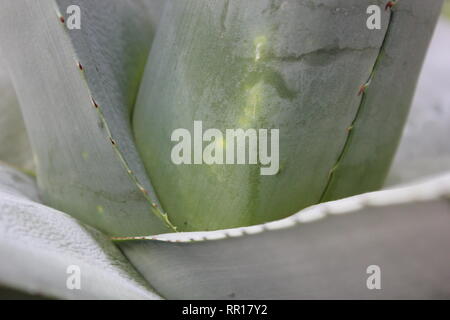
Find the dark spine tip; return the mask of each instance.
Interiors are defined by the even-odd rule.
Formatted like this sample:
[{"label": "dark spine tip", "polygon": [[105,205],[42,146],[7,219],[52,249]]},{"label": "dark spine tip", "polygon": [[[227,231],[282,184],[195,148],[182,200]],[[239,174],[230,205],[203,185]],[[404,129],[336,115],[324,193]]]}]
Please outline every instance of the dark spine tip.
[{"label": "dark spine tip", "polygon": [[365,94],[365,85],[364,85],[360,87],[358,92],[358,96],[361,96],[364,92]]},{"label": "dark spine tip", "polygon": [[115,146],[116,144],[116,143],[114,139],[110,137],[110,140],[111,144]]},{"label": "dark spine tip", "polygon": [[61,15],[59,19],[60,21],[60,22],[64,24],[65,22],[65,18],[62,16]]},{"label": "dark spine tip", "polygon": [[389,8],[390,9],[395,5],[395,1],[390,1],[386,4],[385,8],[386,12]]},{"label": "dark spine tip", "polygon": [[97,109],[98,109],[98,105],[94,99],[92,98],[91,98],[93,106]]},{"label": "dark spine tip", "polygon": [[78,65],[79,70],[83,71],[83,67],[80,62],[77,62],[77,67]]}]

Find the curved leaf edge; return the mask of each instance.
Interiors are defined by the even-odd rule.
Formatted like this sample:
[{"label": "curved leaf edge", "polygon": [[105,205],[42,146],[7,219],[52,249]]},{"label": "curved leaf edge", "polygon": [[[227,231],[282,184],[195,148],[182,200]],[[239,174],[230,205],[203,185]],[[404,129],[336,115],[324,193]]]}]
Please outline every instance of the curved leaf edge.
[{"label": "curved leaf edge", "polygon": [[[8,297],[13,294],[19,298],[92,299],[159,299],[160,297],[140,275],[112,242],[101,232],[80,222],[64,213],[39,203],[37,188],[34,179],[8,166],[0,166],[0,261],[0,296]],[[80,290],[68,290],[67,280],[70,275],[66,272],[69,265],[80,266],[81,284]]]},{"label": "curved leaf edge", "polygon": [[[130,179],[145,199],[151,203],[151,212],[163,221],[166,226],[173,231],[177,230],[175,226],[170,221],[168,214],[164,212],[156,195],[156,191],[151,193],[143,187],[143,185],[140,181],[138,176],[134,173],[125,159],[124,155],[119,147],[120,141],[117,137],[113,137],[107,119],[106,119],[102,110],[104,106],[97,104],[97,103],[90,89],[86,73],[83,69],[83,64],[80,60],[73,45],[73,41],[67,33],[68,29],[66,28],[64,22],[61,25],[65,32],[67,42],[70,46],[75,60],[80,67],[80,76],[86,87],[86,89],[91,99],[93,106],[97,111],[98,115],[102,122],[109,138],[111,144],[116,154],[119,161],[128,175]],[[64,21],[64,16],[61,12],[57,0],[53,0],[58,20]],[[146,179],[150,179],[148,175]]]},{"label": "curved leaf edge", "polygon": [[334,215],[344,215],[357,212],[362,209],[372,207],[380,207],[403,204],[425,202],[440,199],[446,199],[450,200],[450,172],[447,172],[442,175],[409,185],[397,187],[380,191],[371,192],[346,198],[339,200],[321,203],[307,208],[289,217],[275,221],[262,224],[245,227],[203,232],[185,232],[171,233],[141,237],[111,237],[112,240],[116,242],[142,240],[158,241],[172,243],[184,243],[214,241],[230,238],[242,237],[267,232],[274,230],[287,229],[297,226],[299,224],[308,224],[320,221]]}]

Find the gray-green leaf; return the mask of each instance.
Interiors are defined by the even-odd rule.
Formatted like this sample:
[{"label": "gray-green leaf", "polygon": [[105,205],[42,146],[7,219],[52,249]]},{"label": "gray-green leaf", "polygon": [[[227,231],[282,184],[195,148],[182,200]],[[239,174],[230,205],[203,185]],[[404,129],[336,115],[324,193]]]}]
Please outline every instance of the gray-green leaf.
[{"label": "gray-green leaf", "polygon": [[[126,255],[156,290],[168,298],[185,299],[382,299],[399,298],[403,299],[446,298],[450,297],[450,258],[448,251],[450,240],[450,173],[442,177],[420,185],[360,195],[334,202],[325,203],[302,211],[291,217],[271,223],[245,228],[224,230],[213,232],[168,234],[142,240],[128,240],[117,242]],[[371,275],[367,270],[370,265],[380,267],[381,290],[369,290],[366,283]]]},{"label": "gray-green leaf", "polygon": [[[25,0],[3,2],[0,14],[0,38],[2,50],[9,65],[33,148],[36,153],[37,179],[43,200],[52,207],[62,210],[99,229],[113,235],[132,235],[153,234],[173,230],[161,208],[143,167],[133,141],[130,125],[130,115],[153,34],[152,24],[142,1],[102,0],[47,0],[43,1]],[[68,5],[78,5],[81,9],[81,29],[68,30],[66,23],[69,17],[65,13]]]},{"label": "gray-green leaf", "polygon": [[[37,190],[32,180],[24,174],[5,166],[0,167],[0,295],[4,289],[25,294],[64,299],[159,299],[158,295],[153,292],[117,248],[110,242],[108,238],[99,232],[84,226],[65,214],[38,203]],[[81,288],[71,290],[66,286],[71,274],[67,273],[69,266],[79,266]]]},{"label": "gray-green leaf", "polygon": [[416,94],[401,142],[387,180],[387,185],[405,183],[429,176],[437,175],[450,169],[450,144],[448,140],[450,136],[450,92],[448,88],[450,81],[450,60],[448,56],[450,51],[450,24],[447,20],[441,19],[438,24],[422,71]]}]

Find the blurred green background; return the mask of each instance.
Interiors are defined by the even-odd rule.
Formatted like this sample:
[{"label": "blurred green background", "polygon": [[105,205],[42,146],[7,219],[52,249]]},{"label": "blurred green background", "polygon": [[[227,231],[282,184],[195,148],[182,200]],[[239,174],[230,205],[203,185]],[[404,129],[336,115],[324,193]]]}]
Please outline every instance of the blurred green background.
[{"label": "blurred green background", "polygon": [[443,10],[444,17],[445,16],[450,19],[450,0],[445,0]]}]

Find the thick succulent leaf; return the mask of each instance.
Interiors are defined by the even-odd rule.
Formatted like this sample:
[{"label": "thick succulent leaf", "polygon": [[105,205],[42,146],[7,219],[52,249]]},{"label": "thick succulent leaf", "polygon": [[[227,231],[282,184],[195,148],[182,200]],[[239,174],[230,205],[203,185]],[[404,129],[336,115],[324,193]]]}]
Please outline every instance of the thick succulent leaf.
[{"label": "thick succulent leaf", "polygon": [[[375,192],[314,206],[286,219],[262,225],[244,228],[202,233],[177,233],[139,240],[122,240],[117,243],[136,267],[159,293],[168,298],[196,298],[213,299],[217,298],[254,299],[293,298],[330,299],[445,298],[450,297],[450,256],[448,248],[450,241],[450,173],[441,178],[411,187]],[[380,266],[381,290],[369,290],[366,284],[369,276],[366,272],[370,265]]]},{"label": "thick succulent leaf", "polygon": [[448,140],[450,136],[450,42],[450,22],[441,18],[438,24],[426,58],[416,94],[400,145],[387,180],[388,185],[404,183],[450,170],[450,144]]},{"label": "thick succulent leaf", "polygon": [[[131,109],[146,59],[152,36],[152,28],[144,6],[140,1],[104,0],[93,1],[83,0],[46,0],[42,1],[24,0],[4,2],[0,14],[0,40],[2,50],[7,61],[18,96],[31,142],[36,154],[38,185],[44,201],[53,207],[62,210],[99,229],[113,235],[139,235],[151,233],[166,232],[171,229],[165,215],[161,211],[153,190],[144,170],[134,144],[129,121]],[[81,9],[81,30],[70,30],[62,22],[68,5],[78,5]]]},{"label": "thick succulent leaf", "polygon": [[[421,0],[399,1],[392,10],[382,10],[382,30],[366,29],[367,9],[375,1],[349,0],[300,1],[238,0],[208,1],[185,0],[168,2],[155,39],[134,112],[133,125],[138,147],[142,154],[147,171],[171,220],[180,230],[189,231],[220,229],[255,224],[288,216],[303,208],[324,201],[375,190],[381,187],[398,143],[424,55],[439,13],[441,1],[425,2]],[[223,132],[227,129],[279,129],[280,169],[276,175],[260,175],[261,165],[229,165],[215,164],[177,165],[170,161],[175,143],[169,140],[175,129],[184,128],[193,133],[193,122],[201,119],[204,129],[216,128]],[[225,138],[216,142],[224,153],[229,144]],[[367,83],[366,92],[358,96],[359,87]],[[415,41],[404,41],[413,33]],[[384,7],[387,1],[376,1]]]},{"label": "thick succulent leaf", "polygon": [[[373,68],[373,75],[368,86],[365,90],[355,119],[343,150],[331,174],[322,200],[333,200],[360,193],[356,188],[361,188],[362,191],[373,191],[382,187],[397,149],[415,91],[417,81],[429,43],[439,16],[443,1],[401,0],[396,2],[390,20],[384,44],[378,59]],[[353,179],[344,179],[349,176]]]},{"label": "thick succulent leaf", "polygon": [[3,60],[0,56],[0,161],[6,162],[25,171],[34,172],[34,166],[32,153],[25,127],[18,102]]},{"label": "thick succulent leaf", "polygon": [[[25,175],[9,167],[0,165],[0,296],[9,297],[12,293],[16,296],[36,296],[67,299],[159,299],[158,295],[153,292],[126,259],[108,238],[99,232],[83,226],[72,218],[63,213],[37,203],[37,190],[33,181]],[[69,276],[68,267],[74,265],[80,268],[81,290],[69,290],[66,285]]]},{"label": "thick succulent leaf", "polygon": [[150,21],[153,30],[156,31],[157,28],[165,5],[168,1],[172,1],[170,0],[141,0],[146,8]]}]

